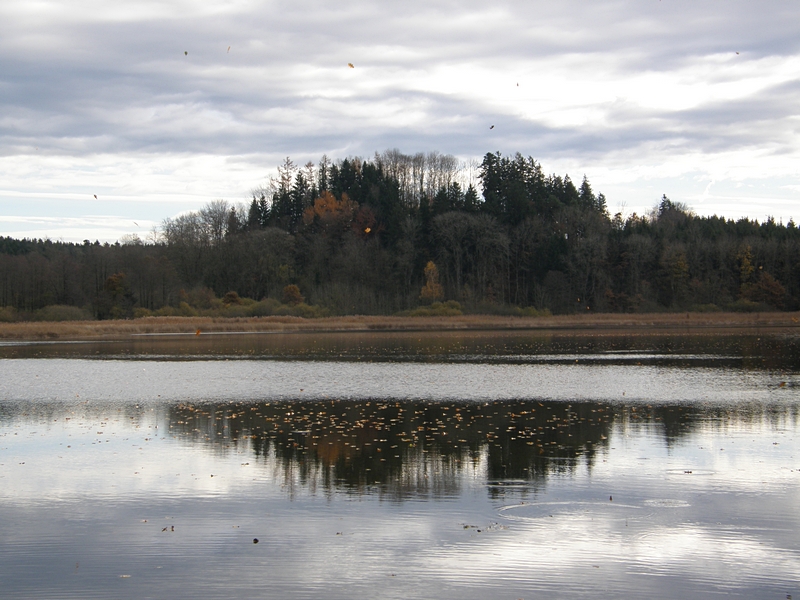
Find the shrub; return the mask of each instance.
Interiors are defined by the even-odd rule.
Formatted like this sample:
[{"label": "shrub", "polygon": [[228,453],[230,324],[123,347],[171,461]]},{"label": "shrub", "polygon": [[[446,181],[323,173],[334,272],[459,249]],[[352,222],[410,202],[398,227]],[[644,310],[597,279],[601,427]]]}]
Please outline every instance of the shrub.
[{"label": "shrub", "polygon": [[741,298],[740,299],[726,306],[727,310],[735,312],[761,312],[773,310],[773,308],[765,304]]},{"label": "shrub", "polygon": [[428,306],[419,307],[408,311],[404,311],[399,315],[404,316],[458,316],[463,314],[461,306],[457,301],[452,300],[445,302],[434,302]]},{"label": "shrub", "polygon": [[0,322],[13,322],[17,320],[17,312],[15,308],[10,306],[0,308]]},{"label": "shrub", "polygon": [[186,302],[180,302],[178,309],[178,313],[182,316],[197,316],[197,311],[193,308]]},{"label": "shrub", "polygon": [[279,301],[273,298],[265,298],[250,307],[250,315],[256,317],[269,316],[275,314],[281,305]]},{"label": "shrub", "polygon": [[233,304],[228,306],[228,308],[220,312],[219,315],[220,316],[228,318],[243,318],[251,316],[251,311],[249,307],[238,304]]},{"label": "shrub", "polygon": [[284,287],[282,293],[282,303],[290,305],[298,305],[304,302],[305,298],[303,297],[298,286],[294,284],[291,284]]},{"label": "shrub", "polygon": [[317,306],[305,304],[304,302],[291,307],[291,315],[306,318],[320,318],[328,316],[329,312],[327,309]]},{"label": "shrub", "polygon": [[711,303],[707,304],[700,304],[694,305],[690,307],[691,312],[707,313],[712,312],[720,312],[722,309],[715,304]]},{"label": "shrub", "polygon": [[50,305],[36,311],[33,316],[33,320],[38,321],[69,321],[92,320],[92,315],[86,310],[76,306],[58,305]]},{"label": "shrub", "polygon": [[544,317],[553,316],[550,310],[546,308],[542,309],[538,309],[534,307],[530,306],[528,307],[515,307],[514,314],[518,316],[531,317]]},{"label": "shrub", "polygon": [[229,291],[223,296],[222,303],[226,306],[234,305],[238,305],[242,303],[241,299],[236,291]]}]

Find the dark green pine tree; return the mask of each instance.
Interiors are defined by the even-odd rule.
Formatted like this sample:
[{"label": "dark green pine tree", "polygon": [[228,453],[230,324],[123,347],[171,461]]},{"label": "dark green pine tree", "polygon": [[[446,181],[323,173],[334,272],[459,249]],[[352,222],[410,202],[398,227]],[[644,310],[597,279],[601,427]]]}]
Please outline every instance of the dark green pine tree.
[{"label": "dark green pine tree", "polygon": [[467,212],[472,213],[478,212],[480,209],[480,202],[477,191],[474,186],[470,183],[464,196],[464,205],[463,209]]},{"label": "dark green pine tree", "polygon": [[252,201],[248,210],[247,221],[246,225],[247,229],[253,231],[262,227],[261,213],[258,201],[254,195]]}]

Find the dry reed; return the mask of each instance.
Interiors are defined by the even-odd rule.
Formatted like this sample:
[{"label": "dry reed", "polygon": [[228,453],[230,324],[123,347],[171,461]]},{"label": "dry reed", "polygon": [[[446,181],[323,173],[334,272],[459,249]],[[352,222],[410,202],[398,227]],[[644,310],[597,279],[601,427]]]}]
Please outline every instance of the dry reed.
[{"label": "dry reed", "polygon": [[183,334],[236,332],[261,332],[368,331],[373,330],[400,331],[493,330],[550,330],[566,332],[604,334],[617,332],[648,333],[679,330],[691,332],[771,328],[800,333],[800,313],[771,312],[767,313],[673,313],[562,315],[541,317],[519,317],[480,315],[469,315],[442,317],[350,316],[311,319],[282,316],[240,318],[190,317],[150,317],[128,320],[0,323],[0,340],[41,340],[50,339],[71,340],[123,338],[143,334]]}]

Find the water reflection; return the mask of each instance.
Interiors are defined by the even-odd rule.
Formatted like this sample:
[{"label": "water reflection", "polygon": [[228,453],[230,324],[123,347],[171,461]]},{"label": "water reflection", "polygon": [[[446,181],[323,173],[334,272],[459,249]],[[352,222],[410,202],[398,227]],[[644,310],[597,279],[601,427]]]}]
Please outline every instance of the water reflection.
[{"label": "water reflection", "polygon": [[478,469],[490,480],[522,479],[526,481],[544,477],[555,464],[559,470],[573,469],[581,460],[591,464],[598,447],[606,443],[613,413],[608,405],[588,403],[568,404],[517,402],[457,403],[328,401],[221,405],[180,405],[170,410],[170,427],[181,435],[225,449],[245,441],[257,457],[275,459],[288,472],[296,472],[303,483],[314,480],[314,485],[324,488],[339,487],[358,492],[378,490],[393,497],[428,496],[437,497],[458,494],[462,472]]},{"label": "water reflection", "polygon": [[553,473],[567,477],[580,467],[591,470],[598,456],[607,456],[613,432],[647,431],[647,436],[669,448],[700,429],[708,431],[717,427],[752,430],[756,426],[773,430],[798,429],[798,408],[797,404],[715,406],[700,408],[690,405],[662,406],[595,403],[511,402],[459,403],[326,401],[244,404],[179,405],[168,410],[169,430],[200,443],[212,444],[222,453],[245,442],[257,459],[278,461],[286,473],[296,474],[302,484],[324,489],[336,487],[359,493],[382,493],[398,499],[416,496],[438,497],[458,494],[464,473],[480,472],[491,494],[498,494],[517,482],[535,482]]},{"label": "water reflection", "polygon": [[[734,433],[762,437],[800,430],[800,405],[797,401],[768,404],[760,403],[699,406],[695,404],[656,405],[589,402],[568,403],[547,401],[438,402],[367,400],[328,400],[324,401],[299,401],[156,404],[0,403],[0,426],[4,437],[24,435],[13,444],[26,443],[30,452],[38,454],[36,438],[44,438],[44,448],[49,451],[55,439],[61,439],[60,446],[74,436],[98,447],[116,440],[133,440],[133,449],[152,442],[172,442],[164,451],[177,447],[204,450],[223,463],[234,457],[265,468],[281,481],[293,481],[293,489],[379,496],[396,500],[457,497],[463,490],[465,481],[478,482],[495,498],[511,490],[534,491],[550,477],[574,477],[580,472],[590,474],[629,438],[670,453],[690,441]],[[673,474],[707,475],[701,466],[690,470],[677,469]],[[99,448],[82,452],[102,452]]]}]

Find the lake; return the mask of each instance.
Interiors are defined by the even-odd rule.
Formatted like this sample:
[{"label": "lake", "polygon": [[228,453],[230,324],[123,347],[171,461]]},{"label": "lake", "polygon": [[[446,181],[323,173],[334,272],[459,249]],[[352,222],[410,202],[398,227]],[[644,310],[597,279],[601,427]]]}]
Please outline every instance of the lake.
[{"label": "lake", "polygon": [[95,342],[0,343],[0,587],[3,598],[643,598],[800,598],[800,336],[764,331],[715,335],[576,335],[521,332],[428,332],[154,335]]}]

